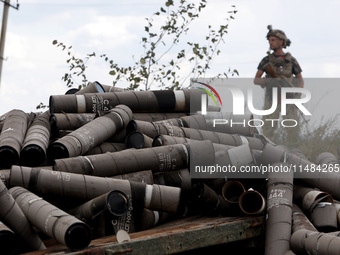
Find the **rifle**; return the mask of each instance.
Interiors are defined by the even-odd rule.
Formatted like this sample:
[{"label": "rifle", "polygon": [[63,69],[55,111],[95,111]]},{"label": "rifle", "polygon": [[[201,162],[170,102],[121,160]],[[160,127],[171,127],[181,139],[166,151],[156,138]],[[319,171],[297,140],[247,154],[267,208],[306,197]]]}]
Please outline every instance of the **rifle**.
[{"label": "rifle", "polygon": [[269,63],[265,65],[264,68],[267,74],[268,73],[272,78],[276,78],[278,79],[278,83],[280,88],[283,87],[296,87],[285,77],[279,77],[276,73],[271,63]]},{"label": "rifle", "polygon": [[[286,77],[279,77],[276,73],[271,63],[269,63],[264,66],[265,71],[273,78],[277,79],[277,82],[273,83],[274,82],[269,82],[270,86],[276,86],[280,88],[285,87],[290,87],[294,88],[295,86],[291,83],[293,82],[289,81]],[[290,94],[286,97],[289,98],[300,98],[300,94],[296,93],[292,94],[293,93],[288,93]],[[274,84],[276,85],[273,85]]]}]

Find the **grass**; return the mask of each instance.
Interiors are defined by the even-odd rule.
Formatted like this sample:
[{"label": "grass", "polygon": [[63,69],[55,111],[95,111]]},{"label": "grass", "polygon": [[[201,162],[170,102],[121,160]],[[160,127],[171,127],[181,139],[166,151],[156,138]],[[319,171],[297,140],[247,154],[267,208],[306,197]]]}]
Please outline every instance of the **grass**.
[{"label": "grass", "polygon": [[298,138],[291,142],[288,138],[287,128],[278,128],[275,132],[275,136],[271,140],[275,143],[279,145],[284,145],[291,149],[297,149],[301,151],[310,161],[314,162],[317,156],[323,152],[330,152],[339,159],[338,150],[339,145],[340,147],[340,130],[338,127],[339,115],[335,116],[335,117],[327,119],[322,118],[319,123],[315,124],[311,124],[311,120],[307,120],[300,118],[300,134]]}]

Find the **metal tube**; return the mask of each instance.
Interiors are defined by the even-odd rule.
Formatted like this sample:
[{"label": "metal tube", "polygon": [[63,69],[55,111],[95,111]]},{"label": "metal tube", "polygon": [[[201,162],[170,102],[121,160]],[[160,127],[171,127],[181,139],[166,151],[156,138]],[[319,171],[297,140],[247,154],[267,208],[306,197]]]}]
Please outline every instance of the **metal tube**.
[{"label": "metal tube", "polygon": [[254,190],[247,190],[240,195],[239,200],[239,205],[242,212],[248,215],[255,215],[264,213],[266,206],[266,202],[264,197],[258,192]]},{"label": "metal tube", "polygon": [[104,211],[108,211],[112,215],[116,217],[120,217],[124,215],[128,210],[129,203],[128,198],[123,192],[117,190],[113,190],[108,192],[93,199],[87,202],[68,211],[68,213],[90,225],[94,218]]},{"label": "metal tube", "polygon": [[290,242],[291,247],[292,251],[298,254],[317,254],[328,255],[339,254],[340,246],[340,237],[336,236],[326,233],[317,232],[301,229],[292,234]]},{"label": "metal tube", "polygon": [[175,91],[167,90],[143,91],[132,91],[101,93],[88,93],[81,95],[54,95],[50,96],[49,104],[51,113],[58,113],[62,112],[71,113],[94,113],[111,109],[119,104],[127,105],[133,112],[191,112],[199,111],[201,107],[199,103],[194,104],[194,101],[201,102],[201,96],[204,92],[198,89],[184,89]]},{"label": "metal tube", "polygon": [[51,129],[51,133],[52,137],[57,138],[61,135],[59,133],[60,131],[61,130],[75,130],[88,123],[92,121],[96,117],[96,113],[54,113],[56,114],[51,114],[49,120]]},{"label": "metal tube", "polygon": [[174,126],[173,126],[168,123],[167,124],[154,122],[150,122],[135,120],[133,120],[128,123],[126,130],[127,134],[137,131],[138,131],[154,139],[157,135],[164,134],[172,136],[185,137],[187,137],[182,129],[182,127]]},{"label": "metal tube", "polygon": [[39,195],[47,194],[61,197],[78,199],[80,203],[84,202],[115,189],[119,190],[125,193],[129,191],[129,180],[122,180],[77,174],[54,171],[40,168],[32,168],[20,166],[12,166],[8,183],[9,187],[21,186]]},{"label": "metal tube", "polygon": [[152,145],[154,147],[167,145],[180,144],[189,143],[190,139],[189,138],[181,137],[172,136],[166,135],[157,135],[154,139]]},{"label": "metal tube", "polygon": [[282,147],[273,145],[269,143],[268,143],[264,146],[261,157],[259,162],[263,164],[272,164],[278,162],[284,162],[296,167],[296,169],[294,177],[297,178],[307,178],[305,179],[317,178],[318,174],[312,171],[304,171],[302,170],[306,167],[311,167],[316,165],[310,162],[310,161],[296,155],[290,152],[289,151],[289,150]]},{"label": "metal tube", "polygon": [[[268,255],[272,254],[277,255],[284,254],[290,250],[289,241],[291,236],[292,220],[293,185],[293,171],[286,173],[269,173],[267,185],[267,209],[265,243],[265,254]],[[284,163],[276,163],[280,165]]]},{"label": "metal tube", "polygon": [[337,210],[333,203],[325,202],[318,202],[313,208],[311,212],[311,221],[318,231],[323,232],[331,232],[336,230],[338,226],[337,221]]},{"label": "metal tube", "polygon": [[123,128],[121,129],[115,134],[108,139],[107,140],[106,142],[117,143],[123,143],[125,142],[126,134],[127,136],[126,132],[126,128]]},{"label": "metal tube", "polygon": [[110,137],[125,126],[131,120],[132,114],[131,110],[124,105],[118,105],[106,114],[102,116],[97,118],[81,127],[69,134],[50,144],[47,153],[48,158],[52,160],[54,159],[72,157],[82,155],[86,153],[89,150],[106,141]]},{"label": "metal tube", "polygon": [[49,111],[35,117],[32,123],[28,129],[22,146],[20,160],[22,165],[34,167],[39,166],[45,161],[46,157],[46,151],[49,144],[50,138],[50,130],[49,115]]},{"label": "metal tube", "polygon": [[227,178],[205,178],[207,179],[202,178],[200,180],[211,188],[218,194],[220,194],[223,199],[224,199],[222,194],[221,192],[224,185],[227,181]]},{"label": "metal tube", "polygon": [[181,188],[181,198],[183,201],[187,201],[191,193],[192,189],[192,183],[191,181],[189,169],[182,169],[180,170],[173,171],[167,172],[162,172],[156,173],[153,175],[154,183],[156,184]]},{"label": "metal tube", "polygon": [[53,171],[47,169],[20,167],[22,166],[12,166],[11,173],[9,180],[9,187],[20,186],[33,191],[38,194],[47,194],[67,198],[78,199],[79,202],[83,201],[85,202],[110,191],[114,189],[122,192],[128,195],[133,187],[138,187],[138,192],[145,195],[145,200],[142,204],[148,209],[159,211],[163,211],[175,213],[179,207],[181,190],[180,188],[154,184],[152,185],[125,180],[123,180],[78,174]]},{"label": "metal tube", "polygon": [[184,127],[184,124],[182,120],[180,119],[182,118],[170,118],[172,119],[168,119],[156,121],[153,123],[167,126],[169,126]]},{"label": "metal tube", "polygon": [[154,184],[155,185],[147,185],[143,184],[146,186],[145,193],[145,199],[144,204],[145,208],[156,211],[162,211],[172,213],[177,213],[178,210],[180,205],[180,202],[184,202],[185,201],[180,201],[181,190],[180,188]]},{"label": "metal tube", "polygon": [[127,135],[125,140],[125,144],[127,148],[133,148],[137,149],[144,148],[148,148],[152,147],[152,145],[153,139],[142,133],[137,131],[136,131]]},{"label": "metal tube", "polygon": [[129,149],[112,153],[108,153],[95,155],[82,156],[71,158],[58,159],[54,161],[54,169],[57,171],[78,173],[99,176],[112,176],[145,170],[151,170],[155,172],[162,171],[171,171],[173,170],[187,168],[189,163],[189,156],[187,147],[182,144],[175,145],[137,149]]},{"label": "metal tube", "polygon": [[[181,124],[179,126],[190,128],[198,129],[203,130],[209,130],[207,126],[207,121],[205,117],[207,116],[199,114],[194,114],[196,115],[184,116],[179,118],[178,117],[177,122]],[[215,129],[214,131],[216,131]]]},{"label": "metal tube", "polygon": [[[247,164],[254,164],[261,155],[262,151],[255,149],[251,149],[252,143],[247,143],[237,146],[233,146],[224,144],[216,143],[212,143],[215,151],[215,163],[221,164],[221,162],[226,162],[226,160],[232,160],[227,162],[227,164],[231,164],[237,166],[241,164],[244,165]],[[186,143],[190,144],[199,141],[197,140],[191,139],[183,137],[179,137],[164,135],[159,135],[154,138],[152,146],[154,147],[175,144],[182,144]],[[240,157],[238,160],[238,155],[242,155]],[[240,164],[236,163],[238,161]]]},{"label": "metal tube", "polygon": [[[170,213],[170,215],[176,213],[179,205],[177,199],[173,200],[176,197],[180,197],[168,189],[168,194],[158,194],[162,196],[156,196],[156,200],[153,198],[155,190],[155,187],[163,187],[165,186],[153,185],[145,185],[141,183],[136,183],[131,182],[131,187],[130,192],[126,193],[129,199],[129,204],[127,213],[122,216],[111,221],[110,224],[112,223],[114,231],[117,234],[119,230],[123,230],[129,233],[142,230],[146,228],[150,227],[151,224],[157,224],[159,220],[164,221]],[[167,210],[162,206],[165,206],[158,203],[161,201],[156,201],[160,198],[164,204],[167,204]],[[169,207],[174,201],[175,203],[171,205],[174,206],[173,209],[169,209]],[[161,211],[156,210],[150,208],[157,208],[162,208]],[[155,206],[155,202],[159,204]]]},{"label": "metal tube", "polygon": [[331,195],[329,193],[300,185],[294,185],[293,199],[295,204],[296,204],[304,210],[310,213],[317,202],[329,202],[333,203],[333,199]]},{"label": "metal tube", "polygon": [[140,226],[140,230],[144,230],[149,229],[155,226],[164,222],[169,218],[169,214],[164,212],[152,211],[144,208],[142,214],[142,221]]},{"label": "metal tube", "polygon": [[[165,135],[159,135],[154,138],[152,145],[154,147],[167,145],[178,144],[190,143],[195,141],[199,141],[200,140],[189,139],[191,138],[173,136]],[[227,150],[232,148],[237,147],[243,146],[248,144],[250,148],[255,147],[255,149],[252,149],[252,153],[255,158],[256,159],[260,157],[262,153],[262,151],[256,149],[257,146],[259,149],[263,145],[255,146],[254,147],[254,143],[247,143],[246,141],[246,143],[236,146],[218,143],[213,143],[213,144],[215,151]],[[242,137],[241,138],[243,141]]]},{"label": "metal tube", "polygon": [[126,145],[123,143],[119,143],[103,142],[103,143],[91,149],[84,154],[85,155],[89,155],[102,154],[108,152],[114,152],[121,151],[127,149]]},{"label": "metal tube", "polygon": [[8,114],[4,122],[3,128],[0,137],[0,168],[10,168],[12,164],[17,164],[19,160],[21,148],[24,140],[27,129],[28,123],[28,115],[24,112],[20,110],[11,110]]},{"label": "metal tube", "polygon": [[312,231],[304,229],[300,229],[294,232],[293,231],[290,241],[290,246],[292,251],[298,254],[308,254],[306,250],[305,249],[305,243],[307,238],[312,235],[316,235],[320,232],[314,231]]},{"label": "metal tube", "polygon": [[65,245],[72,250],[84,249],[88,246],[91,240],[91,232],[89,227],[83,222],[56,207],[22,187],[12,187],[9,191],[20,207],[29,221],[38,229],[52,238],[56,239],[60,243]]},{"label": "metal tube", "polygon": [[315,163],[319,165],[325,165],[323,164],[329,165],[333,165],[337,164],[338,165],[340,164],[340,160],[333,154],[329,152],[323,152],[318,155],[315,160]]},{"label": "metal tube", "polygon": [[296,167],[297,171],[295,173],[294,177],[300,179],[309,186],[317,188],[330,194],[334,197],[338,199],[340,198],[340,175],[336,172],[334,167],[326,168],[319,171],[315,171],[311,170],[305,171],[305,169],[315,169],[319,166],[314,164],[309,161],[295,155],[281,148],[279,148],[268,143],[267,143],[263,150],[261,159],[259,163],[266,164],[270,164],[276,162],[286,162],[291,165]]},{"label": "metal tube", "polygon": [[292,233],[293,233],[300,229],[304,229],[312,231],[317,232],[317,231],[315,227],[310,221],[308,218],[296,204],[293,204],[292,209]]},{"label": "metal tube", "polygon": [[320,173],[317,171],[313,173],[309,172],[304,174],[305,178],[301,179],[303,182],[313,187],[315,187],[332,195],[332,197],[339,199],[340,197],[340,177],[338,173],[331,172],[333,171],[331,170],[327,170],[324,172],[320,172]]},{"label": "metal tube", "polygon": [[[245,144],[238,146],[233,147],[225,145],[216,144],[212,144],[215,151],[215,163],[219,165],[226,166],[230,165],[235,166],[237,170],[238,169],[242,166],[247,166],[256,165],[256,159],[249,145],[250,144]],[[232,177],[243,177],[241,176],[236,176],[237,174]],[[227,177],[231,177],[231,172]],[[220,176],[218,177],[222,177],[224,176]]]},{"label": "metal tube", "polygon": [[2,181],[0,181],[0,221],[1,221],[14,231],[14,233],[24,241],[27,246],[34,250],[42,250],[46,248],[41,240],[28,221],[21,209]]},{"label": "metal tube", "polygon": [[139,182],[147,184],[159,184],[164,185],[166,184],[154,182],[154,179],[153,174],[151,170],[143,170],[145,171],[140,171],[126,174],[111,176],[110,178],[125,180],[133,181],[135,182]]},{"label": "metal tube", "polygon": [[223,185],[222,189],[222,193],[221,193],[224,200],[228,202],[230,206],[232,211],[238,214],[240,213],[239,200],[240,196],[245,192],[245,189],[242,183],[236,180],[229,180]]},{"label": "metal tube", "polygon": [[225,216],[232,213],[232,209],[229,204],[229,203],[224,200],[222,196],[219,195],[212,189],[204,183],[200,181],[195,181],[192,185],[192,189],[190,202],[189,207],[193,213],[200,212],[207,215],[216,216],[221,215]]},{"label": "metal tube", "polygon": [[263,149],[260,159],[259,163],[266,164],[271,164],[279,162],[283,162],[283,159],[286,152],[287,154],[287,150],[284,149],[284,148],[273,145],[269,143],[266,143]]},{"label": "metal tube", "polygon": [[154,139],[160,135],[164,138],[168,136],[175,136],[180,137],[189,138],[193,140],[209,140],[214,143],[224,144],[226,145],[237,146],[248,143],[252,149],[263,150],[264,144],[261,139],[253,137],[249,137],[233,134],[229,134],[191,128],[171,126],[153,122],[152,123],[143,121],[133,120],[128,123],[126,130],[128,134],[134,131],[138,131]]}]

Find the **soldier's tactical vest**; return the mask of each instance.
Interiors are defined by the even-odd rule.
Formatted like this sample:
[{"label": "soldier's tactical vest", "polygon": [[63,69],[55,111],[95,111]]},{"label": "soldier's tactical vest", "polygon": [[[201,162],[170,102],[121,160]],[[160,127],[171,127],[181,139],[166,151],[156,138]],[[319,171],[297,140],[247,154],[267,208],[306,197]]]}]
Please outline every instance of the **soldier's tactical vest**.
[{"label": "soldier's tactical vest", "polygon": [[[288,80],[296,87],[298,87],[298,80],[294,79],[293,80],[293,75],[292,70],[293,72],[292,63],[292,57],[290,53],[285,53],[287,54],[283,58],[279,57],[275,57],[275,55],[274,54],[268,53],[268,57],[269,63],[271,63],[278,77],[284,77],[289,78]],[[266,94],[270,99],[271,100],[272,98],[272,94],[271,89],[267,88],[266,90]],[[294,98],[294,94],[288,92],[287,97],[288,98]],[[271,78],[273,78],[267,72],[266,77]]]},{"label": "soldier's tactical vest", "polygon": [[[290,78],[293,76],[292,71],[292,60],[291,62],[292,57],[290,53],[286,53],[285,57],[283,58],[277,57],[273,54],[268,53],[268,59],[271,64],[272,64],[277,76],[282,77]],[[268,75],[267,73],[267,77],[270,77],[269,73]]]}]

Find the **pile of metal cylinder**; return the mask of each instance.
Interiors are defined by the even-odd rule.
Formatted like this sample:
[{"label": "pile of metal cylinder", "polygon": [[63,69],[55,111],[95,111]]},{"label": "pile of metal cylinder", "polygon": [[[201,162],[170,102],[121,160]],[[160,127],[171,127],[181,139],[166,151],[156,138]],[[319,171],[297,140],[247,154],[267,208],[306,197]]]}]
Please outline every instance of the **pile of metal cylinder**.
[{"label": "pile of metal cylinder", "polygon": [[[340,239],[338,229],[340,202],[340,179],[338,158],[329,152],[322,153],[312,162],[299,151],[272,143],[251,126],[214,125],[212,117],[237,121],[238,116],[220,112],[218,107],[207,106],[212,115],[200,115],[202,90],[198,89],[135,91],[124,90],[94,82],[79,91],[50,97],[49,110],[42,113],[28,113],[14,109],[0,117],[0,232],[1,254],[11,254],[46,249],[46,242],[51,239],[73,251],[87,248],[93,239],[116,234],[118,242],[127,234],[151,228],[162,223],[194,215],[204,215],[215,217],[264,215],[266,221],[264,254],[340,254]],[[259,170],[265,166],[288,171],[267,171],[263,173],[246,173],[241,177],[226,173],[200,176],[194,173],[193,165],[214,165],[233,166],[239,172],[242,167]],[[251,122],[252,115],[241,117]]]}]

